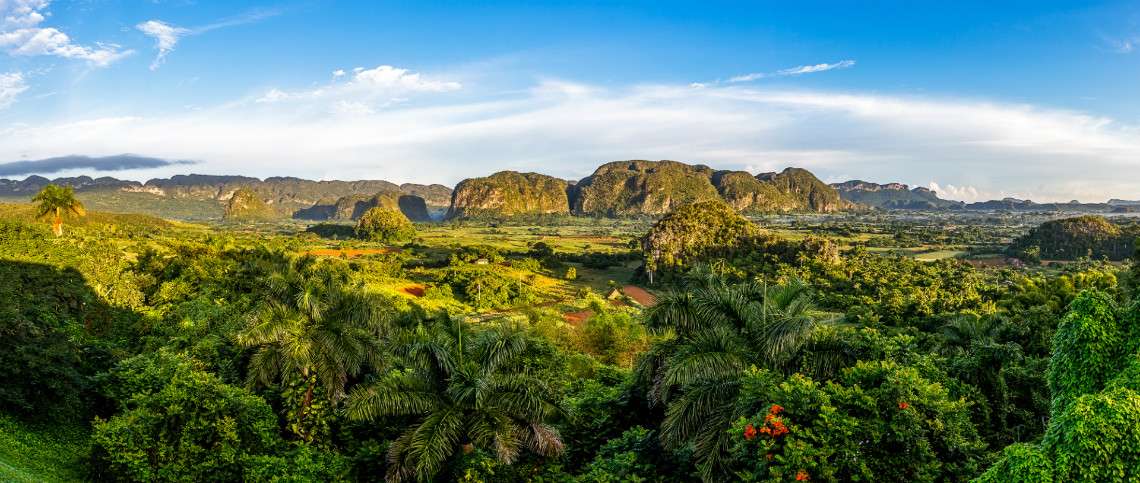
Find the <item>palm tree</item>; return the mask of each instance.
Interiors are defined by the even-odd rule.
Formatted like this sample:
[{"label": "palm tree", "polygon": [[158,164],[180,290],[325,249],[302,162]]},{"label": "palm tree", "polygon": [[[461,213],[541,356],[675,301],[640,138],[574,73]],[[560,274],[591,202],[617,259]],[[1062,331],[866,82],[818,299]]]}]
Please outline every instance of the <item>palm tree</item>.
[{"label": "palm tree", "polygon": [[520,330],[501,326],[475,333],[463,321],[446,319],[411,328],[395,338],[394,348],[401,363],[372,384],[354,389],[346,401],[346,412],[351,419],[371,421],[387,417],[407,418],[412,421],[390,447],[388,481],[399,481],[407,479],[431,480],[457,451],[469,452],[479,448],[492,452],[503,463],[510,464],[516,460],[524,448],[544,456],[559,454],[563,448],[559,432],[546,421],[564,411],[545,382],[521,369],[518,358],[527,350],[527,338]]},{"label": "palm tree", "polygon": [[37,218],[44,219],[51,217],[53,233],[57,236],[62,236],[63,217],[69,215],[80,217],[86,214],[83,204],[75,198],[74,189],[69,186],[60,186],[52,184],[48,184],[31,199],[39,204],[37,211]]},{"label": "palm tree", "polygon": [[[953,318],[943,326],[942,352],[948,356],[948,372],[956,378],[977,388],[984,396],[985,404],[980,406],[981,417],[988,419],[986,427],[992,432],[987,436],[996,447],[1020,441],[1021,430],[1026,426],[1038,427],[1036,418],[1025,418],[1019,409],[1017,384],[1010,384],[1008,380],[1008,368],[1022,366],[1024,358],[1022,348],[1017,343],[1000,341],[1001,320],[993,316],[983,316],[964,314]],[[1028,432],[1034,431],[1031,427]]]},{"label": "palm tree", "polygon": [[649,404],[665,406],[665,416],[660,433],[663,445],[674,450],[692,443],[704,478],[709,480],[718,479],[720,457],[728,449],[729,439],[725,430],[733,420],[743,415],[735,405],[744,372],[752,366],[789,371],[796,355],[811,339],[817,328],[834,320],[816,310],[808,286],[798,281],[775,286],[751,282],[732,285],[703,272],[690,282],[686,290],[672,292],[660,298],[655,306],[646,311],[646,325],[652,330],[673,336],[643,355],[636,369],[637,382],[648,389]]},{"label": "palm tree", "polygon": [[269,386],[276,382],[285,386],[300,380],[303,388],[295,403],[297,409],[293,415],[292,430],[304,441],[313,441],[312,423],[305,421],[313,412],[314,394],[319,387],[332,402],[343,399],[348,378],[358,374],[367,363],[378,364],[380,338],[383,334],[386,320],[380,309],[387,305],[375,296],[364,292],[345,270],[336,270],[335,261],[322,261],[310,256],[291,258],[279,256],[266,262],[277,266],[263,279],[266,290],[263,299],[250,316],[244,329],[236,335],[236,342],[244,348],[256,348],[248,364],[248,384]]}]

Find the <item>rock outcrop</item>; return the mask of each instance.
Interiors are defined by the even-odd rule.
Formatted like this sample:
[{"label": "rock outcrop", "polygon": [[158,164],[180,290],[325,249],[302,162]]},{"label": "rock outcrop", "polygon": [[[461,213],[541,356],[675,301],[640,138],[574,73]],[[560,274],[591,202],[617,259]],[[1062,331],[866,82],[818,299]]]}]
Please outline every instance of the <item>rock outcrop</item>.
[{"label": "rock outcrop", "polygon": [[536,173],[522,173],[511,171],[502,171],[487,177],[466,179],[458,184],[453,193],[447,218],[465,218],[489,216],[512,216],[527,215],[568,214],[570,206],[567,195],[568,181]]}]

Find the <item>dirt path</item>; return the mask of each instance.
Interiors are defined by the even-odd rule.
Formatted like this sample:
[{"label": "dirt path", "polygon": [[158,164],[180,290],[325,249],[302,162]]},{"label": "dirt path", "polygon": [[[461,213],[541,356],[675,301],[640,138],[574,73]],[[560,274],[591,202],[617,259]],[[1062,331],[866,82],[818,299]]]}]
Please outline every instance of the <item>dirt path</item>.
[{"label": "dirt path", "polygon": [[304,252],[304,254],[319,256],[339,257],[343,255],[349,258],[365,255],[390,253],[395,250],[385,248],[378,249],[314,249]]}]

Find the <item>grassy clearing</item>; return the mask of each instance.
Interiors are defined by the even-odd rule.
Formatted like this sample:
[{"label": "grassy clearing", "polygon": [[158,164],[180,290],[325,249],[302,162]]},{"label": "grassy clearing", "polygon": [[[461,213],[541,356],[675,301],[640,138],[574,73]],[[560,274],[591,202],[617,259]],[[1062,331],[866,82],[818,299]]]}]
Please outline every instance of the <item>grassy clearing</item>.
[{"label": "grassy clearing", "polygon": [[86,455],[89,434],[87,428],[80,425],[66,425],[54,426],[25,423],[5,415],[0,415],[0,481],[11,482],[61,482],[84,481],[82,469]]}]

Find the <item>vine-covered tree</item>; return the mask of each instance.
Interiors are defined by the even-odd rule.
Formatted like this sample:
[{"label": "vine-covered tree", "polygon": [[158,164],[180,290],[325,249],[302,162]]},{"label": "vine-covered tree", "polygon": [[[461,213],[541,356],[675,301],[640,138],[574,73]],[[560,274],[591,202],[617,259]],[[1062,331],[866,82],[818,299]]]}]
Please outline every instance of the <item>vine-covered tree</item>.
[{"label": "vine-covered tree", "polygon": [[370,209],[361,216],[356,227],[357,236],[369,240],[390,243],[405,241],[415,237],[415,227],[407,217],[400,210],[378,207]]},{"label": "vine-covered tree", "polygon": [[1068,482],[1073,481],[1135,481],[1140,479],[1140,341],[1140,306],[1135,304],[1121,312],[1111,298],[1102,292],[1085,291],[1072,302],[1070,311],[1061,322],[1054,337],[1054,350],[1047,376],[1052,396],[1051,418],[1044,437],[1039,444],[1018,443],[1007,447],[1001,459],[978,480],[983,483],[1009,481]]},{"label": "vine-covered tree", "polygon": [[75,196],[73,188],[69,186],[60,186],[53,184],[48,184],[32,198],[33,203],[38,203],[37,210],[37,217],[41,219],[51,218],[52,224],[52,231],[57,237],[63,235],[63,221],[65,216],[73,216],[80,217],[86,214],[84,206]]}]

